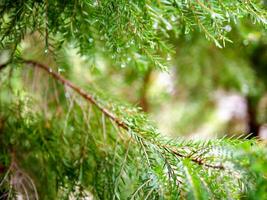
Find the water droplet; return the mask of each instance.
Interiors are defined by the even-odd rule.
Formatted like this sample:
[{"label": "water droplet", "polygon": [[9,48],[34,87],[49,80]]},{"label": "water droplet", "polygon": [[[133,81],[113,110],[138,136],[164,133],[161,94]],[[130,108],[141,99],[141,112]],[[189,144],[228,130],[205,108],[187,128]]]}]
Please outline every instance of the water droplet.
[{"label": "water droplet", "polygon": [[61,73],[59,72],[63,72],[66,71],[62,68],[58,68],[58,72]]},{"label": "water droplet", "polygon": [[44,51],[45,55],[46,54],[48,53],[48,49],[46,48]]},{"label": "water droplet", "polygon": [[120,53],[121,52],[121,48],[117,48],[117,52]]},{"label": "water droplet", "polygon": [[173,15],[171,17],[171,21],[173,21],[173,22],[177,20],[177,17]]},{"label": "water droplet", "polygon": [[167,23],[166,28],[168,30],[172,30],[173,28],[171,24],[169,23]]},{"label": "water droplet", "polygon": [[154,22],[153,27],[154,29],[158,29],[158,22]]},{"label": "water droplet", "polygon": [[98,1],[96,1],[98,0],[94,1],[93,5],[94,7],[98,6]]},{"label": "water droplet", "polygon": [[167,61],[170,61],[171,59],[171,57],[169,53],[167,56]]},{"label": "water droplet", "polygon": [[230,32],[232,29],[233,28],[229,25],[226,25],[223,29],[228,32]]},{"label": "water droplet", "polygon": [[211,14],[211,18],[214,19],[218,18],[222,18],[220,15],[220,14],[214,12]]}]

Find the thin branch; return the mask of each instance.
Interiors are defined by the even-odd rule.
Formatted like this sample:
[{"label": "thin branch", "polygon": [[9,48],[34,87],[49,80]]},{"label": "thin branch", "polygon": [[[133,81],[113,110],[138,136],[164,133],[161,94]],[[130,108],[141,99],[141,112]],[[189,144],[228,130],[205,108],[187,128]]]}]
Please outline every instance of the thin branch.
[{"label": "thin branch", "polygon": [[141,185],[133,194],[130,200],[133,200],[137,193],[147,184],[152,180],[150,179],[149,179]]},{"label": "thin branch", "polygon": [[215,165],[209,164],[204,162],[204,160],[198,157],[199,158],[191,158],[191,156],[187,156],[180,153],[170,148],[167,148],[166,146],[162,147],[167,151],[179,157],[186,158],[190,159],[191,161],[196,163],[200,165],[202,165],[206,167],[217,169],[224,169],[226,168],[222,165]]},{"label": "thin branch", "polygon": [[63,84],[69,87],[75,91],[81,96],[93,104],[102,111],[102,113],[111,119],[120,127],[124,128],[125,130],[129,130],[129,126],[124,122],[119,119],[112,113],[101,105],[100,104],[91,94],[89,94],[82,89],[71,82],[56,72],[55,72],[49,67],[48,66],[32,60],[23,60],[24,63],[40,68],[46,71],[47,72],[57,80]]}]

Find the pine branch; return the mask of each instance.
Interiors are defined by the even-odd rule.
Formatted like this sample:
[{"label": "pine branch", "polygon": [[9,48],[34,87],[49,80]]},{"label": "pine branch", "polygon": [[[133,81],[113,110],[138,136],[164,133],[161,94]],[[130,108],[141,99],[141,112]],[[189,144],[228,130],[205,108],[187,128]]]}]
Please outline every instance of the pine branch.
[{"label": "pine branch", "polygon": [[176,156],[183,158],[189,159],[193,162],[197,163],[198,165],[202,165],[209,168],[219,169],[223,169],[222,170],[226,168],[222,165],[213,165],[205,163],[204,160],[199,157],[197,158],[191,158],[191,155],[187,156],[188,155],[184,155],[178,152],[170,147],[166,146],[162,146],[165,150],[175,155]]},{"label": "pine branch", "polygon": [[[58,81],[74,90],[75,91],[81,96],[88,101],[97,107],[102,113],[113,121],[120,127],[128,131],[132,129],[132,127],[127,124],[127,123],[120,119],[113,113],[106,108],[101,105],[94,97],[93,95],[86,92],[81,88],[76,85],[67,79],[66,79],[58,73],[54,71],[48,66],[39,62],[31,60],[26,60],[22,59],[22,62],[29,65],[42,69],[49,74]],[[184,155],[178,152],[171,147],[160,143],[155,144],[159,149],[163,149],[167,152],[172,154],[175,156],[186,159],[190,159],[193,162],[199,165],[202,165],[206,167],[217,169],[225,169],[223,165],[213,165],[205,163],[201,158],[191,158],[191,156]],[[0,70],[6,67],[8,65],[6,64],[0,66]],[[154,144],[152,143],[154,142],[150,141],[148,142]],[[144,139],[146,138],[141,138]]]},{"label": "pine branch", "polygon": [[[75,91],[80,96],[87,101],[83,103],[89,102],[96,107],[97,113],[101,112],[115,124],[116,128],[121,127],[126,136],[129,142],[133,139],[135,142],[127,146],[120,139],[116,142],[116,146],[121,149],[119,157],[117,151],[102,150],[100,146],[100,152],[104,151],[104,156],[100,158],[101,162],[105,165],[102,169],[106,170],[102,178],[103,183],[100,183],[100,186],[112,180],[114,181],[109,187],[110,191],[117,191],[121,190],[123,178],[131,176],[132,167],[136,167],[136,162],[143,161],[140,167],[136,168],[137,172],[136,177],[142,186],[142,191],[137,190],[137,194],[133,192],[133,196],[137,195],[141,197],[144,192],[144,196],[151,195],[156,195],[161,192],[154,188],[150,189],[153,183],[159,187],[165,187],[167,196],[168,191],[175,193],[174,191],[181,191],[186,190],[191,187],[195,190],[200,190],[197,185],[193,184],[194,180],[204,182],[211,194],[224,190],[218,188],[225,184],[234,190],[229,194],[238,194],[243,191],[241,187],[233,188],[238,181],[245,184],[247,180],[244,176],[244,169],[237,168],[240,160],[236,162],[231,153],[236,144],[243,143],[236,140],[226,140],[201,143],[191,141],[167,141],[162,137],[158,136],[156,131],[147,126],[145,119],[141,117],[144,123],[131,123],[132,118],[136,119],[136,114],[127,119],[128,112],[124,109],[125,115],[121,116],[115,111],[112,112],[100,103],[98,98],[95,98],[92,94],[88,93],[58,73],[52,70],[49,66],[33,60],[22,60],[22,63],[44,71],[57,81]],[[107,141],[103,142],[111,148],[113,144],[108,144],[109,139],[114,136],[112,131],[107,131]],[[87,129],[74,136],[78,139],[78,144],[82,146],[81,149],[85,148],[80,142],[79,136],[84,136]],[[81,124],[89,123],[86,119],[82,120],[78,118],[81,123],[75,126],[75,129],[84,128]],[[55,123],[70,123],[69,127],[73,126],[72,122],[67,120],[63,117],[63,121],[59,121]],[[88,159],[81,158],[79,153],[78,158],[80,166]],[[69,187],[74,189],[76,181],[81,180],[74,178]],[[108,159],[106,159],[108,155],[115,156],[111,164]],[[54,158],[53,152],[51,153],[52,159],[56,160],[61,158],[61,154]],[[46,130],[42,128],[41,135],[47,136]],[[67,170],[69,166],[63,164],[62,171]],[[97,142],[102,143],[103,139],[100,134]],[[26,125],[27,129],[32,130],[36,130],[36,125],[30,128]],[[66,149],[62,146],[63,150],[71,149],[67,142]],[[101,131],[97,124],[94,131]],[[66,113],[73,113],[74,116],[79,113],[68,111]],[[21,120],[25,120],[27,125],[27,120],[23,115]],[[92,149],[98,149],[99,147],[93,145]],[[81,168],[73,164],[74,169]],[[7,132],[14,132],[16,135],[16,131],[7,130]],[[235,180],[231,180],[234,184],[229,181],[234,176]],[[16,125],[11,124],[12,128],[16,128]],[[63,163],[67,157],[62,157]],[[226,180],[219,180],[221,176]],[[222,194],[217,195],[222,197],[226,191]],[[37,149],[42,151],[42,146]],[[107,123],[103,119],[101,123]],[[52,125],[51,130],[56,128]],[[216,179],[215,184],[211,181]],[[187,185],[187,183],[192,184],[192,186]],[[18,121],[19,124],[24,122]],[[63,133],[66,131],[64,127]],[[73,106],[69,109],[74,109]],[[53,171],[55,169],[49,168]],[[98,120],[96,115],[96,121]],[[86,187],[87,185],[81,185]]]},{"label": "pine branch", "polygon": [[[251,144],[249,140],[245,148],[234,148],[236,143],[243,145],[242,141],[201,142],[166,141],[149,122],[143,114],[136,110],[117,106],[112,101],[113,110],[91,93],[88,93],[46,65],[33,60],[22,60],[22,63],[46,71],[55,80],[74,91],[87,102],[78,102],[75,95],[71,100],[71,105],[66,109],[68,101],[62,103],[63,113],[57,120],[47,123],[51,119],[40,111],[38,116],[23,113],[25,99],[19,95],[23,102],[17,102],[22,109],[9,110],[12,106],[9,98],[5,98],[0,115],[11,116],[0,139],[1,145],[5,151],[11,146],[20,150],[21,160],[28,163],[35,159],[40,161],[39,166],[44,166],[45,161],[50,161],[49,165],[45,165],[47,171],[40,174],[48,178],[53,177],[61,189],[53,188],[58,191],[67,188],[66,197],[75,192],[77,185],[85,188],[91,192],[95,189],[102,199],[121,198],[122,181],[126,188],[129,179],[132,185],[143,182],[132,194],[132,199],[143,194],[142,199],[177,198],[177,194],[194,192],[193,196],[198,199],[205,196],[201,190],[204,186],[215,199],[224,199],[230,195],[239,198],[244,192],[244,184],[254,182],[247,179],[245,171],[247,165],[242,163],[246,160],[237,153],[233,156],[231,151],[240,150],[241,154],[250,151]],[[231,31],[226,26],[234,26],[238,19],[249,17],[266,26],[266,10],[259,1],[212,1],[208,2],[203,0],[189,1],[120,1],[106,0],[94,2],[76,0],[64,1],[52,1],[46,0],[40,1],[28,0],[17,3],[11,0],[5,0],[0,5],[0,46],[6,49],[15,46],[14,51],[19,50],[18,46],[26,35],[37,32],[42,38],[45,48],[45,54],[49,50],[57,52],[63,43],[74,45],[82,55],[89,56],[102,54],[116,66],[133,66],[144,69],[153,66],[157,66],[164,69],[166,64],[164,60],[171,51],[171,44],[179,34],[186,33],[195,30],[202,32],[209,39],[214,41],[217,46],[222,46],[219,42],[227,41],[226,34]],[[83,104],[88,102],[95,108],[95,121],[89,123],[83,115],[88,113],[83,109]],[[91,184],[89,178],[83,182],[83,177],[85,169],[93,178],[97,177],[96,183]],[[57,117],[55,110],[51,105],[49,112],[53,117]],[[32,105],[25,105],[27,112],[35,111]],[[0,65],[0,70],[4,69],[9,63]],[[24,79],[19,76],[18,80],[25,84]],[[94,133],[103,131],[103,137]],[[39,182],[42,186],[45,180],[40,178]],[[126,136],[128,140],[128,146],[124,144]],[[24,194],[28,199],[28,193],[25,188]],[[45,98],[45,106],[50,106]],[[94,176],[95,172],[103,177]],[[90,151],[90,157],[85,155]],[[38,177],[38,172],[32,172]],[[77,112],[70,112],[75,108]],[[53,134],[46,134],[49,130]],[[92,140],[87,138],[91,134]],[[31,167],[26,166],[30,172]],[[11,54],[11,59],[16,56]],[[29,158],[27,154],[30,149]],[[135,143],[130,143],[133,139]],[[103,189],[105,194],[101,194]]]},{"label": "pine branch", "polygon": [[250,18],[266,27],[266,10],[260,1],[214,1],[206,2],[202,0],[192,1],[171,1],[169,0],[156,2],[152,1],[115,1],[105,0],[100,3],[77,1],[71,0],[67,2],[46,0],[38,2],[31,0],[23,1],[17,4],[10,0],[5,0],[5,3],[0,4],[0,32],[1,36],[0,43],[1,47],[8,48],[15,44],[19,44],[26,34],[38,32],[42,35],[46,47],[46,51],[50,50],[57,51],[61,48],[63,43],[74,43],[81,54],[89,57],[98,53],[105,54],[106,59],[111,59],[113,63],[121,67],[128,66],[141,66],[145,68],[153,66],[165,69],[168,64],[165,59],[172,50],[172,44],[170,40],[173,36],[177,39],[180,34],[192,32],[195,30],[202,32],[208,39],[213,41],[217,46],[222,47],[226,41],[231,41],[226,37],[229,31],[225,26],[235,26],[239,19],[244,18]]},{"label": "pine branch", "polygon": [[[22,58],[22,62],[29,65],[42,69],[45,71],[58,81],[74,90],[75,91],[81,96],[88,101],[97,107],[102,113],[113,121],[120,127],[128,131],[134,129],[125,122],[121,119],[120,119],[113,113],[106,108],[101,105],[94,97],[93,95],[86,92],[81,88],[76,85],[67,79],[66,79],[58,73],[54,71],[48,66],[39,62],[31,60],[23,60]],[[154,142],[140,136],[136,136],[142,139],[140,140],[145,140],[153,145],[155,145],[160,149],[162,149],[169,153],[173,154],[176,158],[176,156],[181,158],[188,159],[195,163],[199,165],[202,165],[206,167],[222,170],[226,168],[222,165],[214,165],[206,163],[205,163],[203,159],[199,158],[191,158],[191,156],[184,155],[178,152],[171,147],[160,143],[154,143]]]}]

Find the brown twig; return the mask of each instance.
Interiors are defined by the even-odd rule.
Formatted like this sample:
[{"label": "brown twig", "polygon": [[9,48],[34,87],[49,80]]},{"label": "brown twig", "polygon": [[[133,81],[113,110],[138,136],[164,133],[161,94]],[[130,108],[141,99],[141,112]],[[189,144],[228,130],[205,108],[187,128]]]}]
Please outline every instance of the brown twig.
[{"label": "brown twig", "polygon": [[91,94],[89,94],[79,87],[74,84],[70,81],[66,79],[62,76],[56,72],[55,72],[49,67],[48,66],[32,60],[24,60],[23,59],[24,63],[34,66],[35,66],[44,70],[47,72],[57,80],[63,84],[69,87],[75,91],[81,96],[93,104],[100,109],[102,113],[112,120],[120,127],[121,127],[126,130],[129,130],[129,128],[127,124],[119,119],[112,113],[101,105],[100,104]]},{"label": "brown twig", "polygon": [[206,163],[205,163],[203,159],[199,158],[191,158],[191,156],[184,155],[176,151],[170,147],[163,146],[164,149],[169,152],[179,157],[183,158],[187,159],[186,158],[191,160],[193,162],[206,167],[217,169],[224,169],[226,168],[222,165],[214,165]]}]

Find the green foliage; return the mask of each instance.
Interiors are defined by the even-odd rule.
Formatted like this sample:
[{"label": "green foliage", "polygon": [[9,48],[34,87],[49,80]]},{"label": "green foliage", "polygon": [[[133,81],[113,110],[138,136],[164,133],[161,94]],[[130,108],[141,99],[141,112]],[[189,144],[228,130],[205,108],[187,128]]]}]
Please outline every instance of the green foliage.
[{"label": "green foliage", "polygon": [[[255,188],[263,197],[266,178],[266,172],[264,164],[267,160],[266,148],[259,145],[257,141],[240,139],[224,139],[200,142],[181,139],[171,140],[162,137],[139,110],[126,105],[118,106],[113,99],[112,103],[102,100],[102,105],[109,108],[129,126],[129,130],[124,129],[105,116],[99,109],[85,101],[68,89],[61,95],[48,91],[42,94],[45,85],[39,85],[39,91],[34,98],[29,96],[34,88],[27,84],[23,83],[23,79],[14,78],[18,83],[14,85],[14,81],[6,76],[2,81],[6,87],[2,85],[1,106],[1,120],[3,124],[1,128],[1,163],[5,163],[9,168],[6,173],[2,175],[1,184],[4,184],[7,191],[12,190],[24,196],[35,199],[35,187],[40,199],[68,199],[72,197],[79,199],[92,195],[97,199],[208,199],[238,199],[248,195],[254,196]],[[9,88],[18,85],[23,88],[19,93],[10,92]],[[60,92],[65,90],[58,84],[55,89]],[[46,83],[50,83],[54,80],[48,79]]]},{"label": "green foliage", "polygon": [[130,1],[119,1],[115,0],[99,1],[95,0],[89,1],[76,0],[66,1],[42,0],[43,1],[26,0],[17,2],[9,0],[3,0],[0,5],[0,13],[1,47],[16,49],[17,44],[24,38],[25,34],[39,32],[41,37],[45,42],[45,51],[51,51],[65,43],[72,42],[77,46],[82,54],[92,58],[97,53],[103,54],[111,59],[114,64],[118,64],[122,67],[129,66],[146,67],[150,65],[157,66],[161,68],[165,68],[166,58],[171,49],[169,39],[183,34],[187,34],[196,30],[203,32],[207,38],[213,41],[217,46],[222,47],[227,39],[226,34],[230,31],[232,22],[237,23],[238,19],[249,16],[256,22],[266,25],[266,12],[259,1],[214,1],[206,2],[201,0],[193,1],[189,1],[185,0],[181,1],[172,0],[156,1],[146,1],[142,0]]},{"label": "green foliage", "polygon": [[[143,72],[152,67],[166,68],[170,54],[174,52],[172,45],[182,35],[187,38],[188,34],[199,31],[221,48],[229,39],[225,36],[239,19],[248,17],[264,26],[266,25],[266,12],[260,1],[186,1],[147,1],[107,0],[99,1],[75,0],[67,1],[41,0],[37,1],[31,0],[18,1],[4,0],[0,2],[0,21],[1,49],[8,51],[8,61],[0,64],[0,153],[0,198],[17,198],[21,196],[25,199],[85,199],[89,197],[96,199],[227,199],[266,198],[266,148],[260,141],[243,139],[220,139],[204,141],[185,140],[180,138],[173,140],[163,137],[156,128],[139,108],[130,106],[111,98],[111,94],[107,91],[102,92],[79,78],[80,82],[89,94],[76,86],[70,87],[75,67],[70,67],[65,50],[70,47],[78,49],[79,53],[85,57],[85,63],[96,62],[103,58],[103,62],[109,66],[134,67]],[[237,90],[242,90],[241,86],[251,72],[249,67],[240,68],[234,64],[232,68],[228,67],[219,68],[219,73],[226,73],[230,76],[220,78],[220,84],[230,84],[235,86]],[[197,77],[207,69],[199,67],[192,75]],[[191,55],[198,55],[197,61],[201,60],[201,54],[199,49]],[[242,80],[236,79],[235,72],[243,73]],[[43,59],[51,68],[36,62]],[[70,79],[63,81],[60,72]],[[185,65],[182,65],[181,72],[186,73]],[[28,60],[34,59],[35,63]],[[193,84],[191,90],[195,89]]]}]

